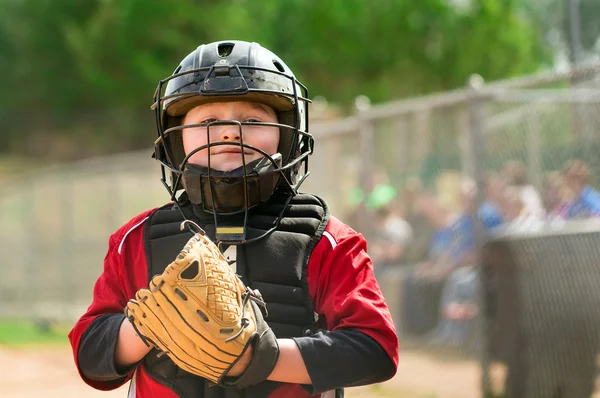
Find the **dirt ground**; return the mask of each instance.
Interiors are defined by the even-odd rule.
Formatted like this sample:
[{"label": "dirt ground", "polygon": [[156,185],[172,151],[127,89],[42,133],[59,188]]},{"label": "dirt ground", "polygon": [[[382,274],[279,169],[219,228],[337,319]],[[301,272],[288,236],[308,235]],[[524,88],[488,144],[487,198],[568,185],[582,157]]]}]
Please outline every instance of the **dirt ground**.
[{"label": "dirt ground", "polygon": [[0,361],[2,368],[0,375],[0,390],[3,396],[12,398],[55,397],[126,397],[126,389],[117,392],[105,393],[91,389],[81,382],[75,369],[69,347],[50,347],[21,349],[0,347]]},{"label": "dirt ground", "polygon": [[[127,394],[127,385],[117,390],[109,392],[96,391],[86,385],[80,380],[74,365],[69,346],[33,348],[8,348],[0,346],[0,397],[15,398],[68,398],[72,397],[107,398],[125,398]],[[474,361],[455,359],[441,359],[424,353],[404,351],[401,356],[398,373],[391,381],[377,385],[348,389],[345,395],[349,398],[479,398],[480,373],[478,364]],[[500,388],[503,377],[503,370],[496,366],[492,371],[492,379],[496,388]],[[596,393],[594,398],[600,398],[600,394]]]},{"label": "dirt ground", "polygon": [[[125,398],[127,394],[127,386],[111,392],[102,392],[91,389],[80,380],[73,363],[70,347],[16,348],[0,347],[0,361],[2,371],[0,373],[0,389],[2,397],[19,398],[59,397],[63,398],[72,397],[108,398],[113,397]],[[403,352],[397,376],[393,379],[380,385],[357,388],[347,390],[346,396],[352,398],[364,397],[385,398],[436,398],[440,397],[457,398],[478,398],[477,388],[479,381],[478,365],[474,362],[460,361],[442,362],[422,354]]]}]

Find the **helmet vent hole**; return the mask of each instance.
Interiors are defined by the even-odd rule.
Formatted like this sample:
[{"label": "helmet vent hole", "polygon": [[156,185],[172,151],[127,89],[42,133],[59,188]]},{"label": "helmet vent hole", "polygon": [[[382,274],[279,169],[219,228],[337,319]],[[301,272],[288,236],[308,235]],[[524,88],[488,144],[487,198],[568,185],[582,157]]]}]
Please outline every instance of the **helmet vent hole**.
[{"label": "helmet vent hole", "polygon": [[281,72],[284,72],[285,70],[281,63],[277,60],[273,60],[273,63],[276,68]]},{"label": "helmet vent hole", "polygon": [[218,45],[218,53],[220,57],[225,57],[229,56],[232,52],[234,45],[233,43],[222,43]]}]

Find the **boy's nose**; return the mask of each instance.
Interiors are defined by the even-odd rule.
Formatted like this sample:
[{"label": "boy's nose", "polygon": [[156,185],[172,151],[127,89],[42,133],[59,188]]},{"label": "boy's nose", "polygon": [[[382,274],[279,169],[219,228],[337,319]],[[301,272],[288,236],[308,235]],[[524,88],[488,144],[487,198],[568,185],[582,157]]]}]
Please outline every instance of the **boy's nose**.
[{"label": "boy's nose", "polygon": [[226,125],[222,126],[219,126],[219,136],[221,141],[239,141],[240,139],[241,134],[240,133],[240,129],[238,125]]}]

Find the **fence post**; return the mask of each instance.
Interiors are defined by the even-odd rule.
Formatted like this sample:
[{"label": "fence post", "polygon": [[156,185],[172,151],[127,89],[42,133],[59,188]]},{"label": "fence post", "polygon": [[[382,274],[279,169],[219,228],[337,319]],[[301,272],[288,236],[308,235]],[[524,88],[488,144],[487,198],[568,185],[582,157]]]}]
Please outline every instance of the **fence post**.
[{"label": "fence post", "polygon": [[359,206],[357,216],[358,225],[362,234],[367,238],[371,237],[372,225],[369,219],[367,204],[367,200],[373,188],[373,173],[374,169],[373,164],[374,149],[373,140],[373,127],[371,122],[364,116],[371,106],[369,98],[365,96],[360,96],[355,99],[354,105],[359,126],[359,148],[361,168],[359,177],[360,179],[360,186],[364,195],[364,199]]},{"label": "fence post", "polygon": [[[470,127],[469,131],[470,147],[472,152],[470,173],[477,185],[476,202],[476,209],[479,209],[486,199],[485,164],[485,143],[484,139],[485,129],[485,103],[486,99],[483,94],[484,82],[480,75],[472,75],[468,82],[468,87],[470,99],[469,104],[469,115]],[[491,385],[489,374],[490,362],[490,331],[487,307],[487,280],[482,259],[482,249],[485,242],[485,230],[482,222],[476,211],[474,216],[475,236],[475,247],[477,255],[479,286],[478,292],[479,314],[477,318],[479,323],[480,343],[481,389],[483,398],[489,396]]]}]

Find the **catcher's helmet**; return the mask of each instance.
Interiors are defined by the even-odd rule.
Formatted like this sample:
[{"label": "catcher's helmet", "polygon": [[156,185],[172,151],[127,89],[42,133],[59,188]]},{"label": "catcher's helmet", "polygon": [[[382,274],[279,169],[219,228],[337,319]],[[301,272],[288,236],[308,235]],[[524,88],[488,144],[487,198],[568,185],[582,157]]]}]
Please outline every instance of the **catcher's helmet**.
[{"label": "catcher's helmet", "polygon": [[[258,44],[240,41],[220,41],[200,46],[184,58],[171,76],[159,82],[154,98],[153,108],[155,112],[158,132],[154,155],[161,165],[163,182],[174,200],[178,190],[184,188],[191,202],[201,206],[203,210],[220,215],[240,213],[268,200],[276,189],[286,191],[292,197],[308,174],[308,156],[313,152],[313,138],[308,132],[308,95],[306,87],[297,80],[292,72],[278,56]],[[182,141],[183,117],[189,110],[201,104],[227,101],[245,101],[258,102],[268,105],[277,112],[278,124],[247,123],[236,121],[218,121],[195,125],[209,128],[216,125],[231,124],[239,127],[241,140],[236,144],[262,153],[264,158],[248,163],[242,158],[242,168],[226,172],[211,169],[209,154],[207,167],[192,164],[187,161],[194,153],[223,143],[208,141],[207,145],[198,148],[186,155]],[[280,128],[278,154],[269,154],[243,143],[242,127],[246,124],[276,126]]]},{"label": "catcher's helmet", "polygon": [[[268,199],[278,187],[287,188],[292,196],[309,172],[307,157],[313,151],[313,138],[308,132],[308,91],[279,57],[259,44],[240,41],[221,41],[200,46],[181,61],[173,75],[159,82],[154,98],[158,137],[155,143],[155,157],[162,165],[163,179],[173,198],[179,189],[184,188],[191,202],[202,205],[203,210],[220,214],[233,214],[244,211]],[[259,102],[270,106],[277,112],[280,132],[278,154],[267,154],[256,148],[248,148],[263,153],[264,159],[250,163],[230,172],[219,172],[210,168],[210,155],[208,168],[187,163],[193,153],[220,144],[213,141],[186,156],[181,136],[183,116],[194,107],[207,102],[243,101]],[[232,121],[219,121],[203,124],[209,129],[213,125],[232,124],[238,125],[241,135],[243,123]],[[303,163],[304,173],[299,172]],[[170,173],[170,182],[165,180]],[[243,146],[243,135],[239,145]]]}]

